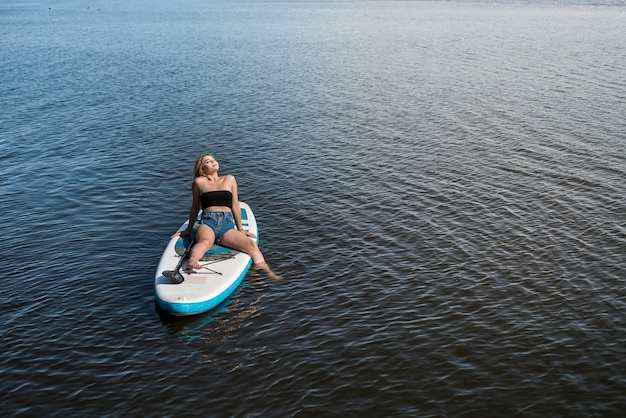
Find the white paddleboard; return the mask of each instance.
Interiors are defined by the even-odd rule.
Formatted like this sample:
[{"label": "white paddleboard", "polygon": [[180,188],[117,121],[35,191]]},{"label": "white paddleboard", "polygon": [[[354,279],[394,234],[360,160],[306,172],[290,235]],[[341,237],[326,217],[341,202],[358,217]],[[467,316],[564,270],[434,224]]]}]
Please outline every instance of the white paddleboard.
[{"label": "white paddleboard", "polygon": [[[163,275],[164,271],[175,270],[185,251],[186,246],[190,244],[190,238],[175,237],[170,240],[161,257],[155,276],[155,299],[158,306],[166,313],[177,316],[188,316],[206,312],[216,307],[230,296],[242,282],[251,266],[252,262],[250,256],[245,253],[215,245],[210,249],[200,261],[203,268],[192,273],[186,270],[187,260],[184,260],[179,271],[185,280],[177,285]],[[243,202],[239,202],[241,209],[242,224],[244,228],[257,236],[254,240],[258,243],[258,234],[256,220],[249,206]],[[187,228],[187,221],[179,228],[180,232]]]}]

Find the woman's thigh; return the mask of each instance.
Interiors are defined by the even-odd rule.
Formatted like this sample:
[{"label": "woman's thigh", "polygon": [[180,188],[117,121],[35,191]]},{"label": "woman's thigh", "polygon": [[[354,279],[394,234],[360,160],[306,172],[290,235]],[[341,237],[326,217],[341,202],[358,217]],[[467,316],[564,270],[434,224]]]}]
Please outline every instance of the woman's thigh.
[{"label": "woman's thigh", "polygon": [[201,225],[197,228],[196,233],[196,240],[197,242],[204,241],[209,241],[213,243],[215,239],[215,234],[213,230],[209,226],[205,225]]},{"label": "woman's thigh", "polygon": [[224,234],[220,241],[220,245],[242,251],[246,252],[251,250],[254,248],[255,244],[246,234],[240,231],[236,230],[230,230]]}]

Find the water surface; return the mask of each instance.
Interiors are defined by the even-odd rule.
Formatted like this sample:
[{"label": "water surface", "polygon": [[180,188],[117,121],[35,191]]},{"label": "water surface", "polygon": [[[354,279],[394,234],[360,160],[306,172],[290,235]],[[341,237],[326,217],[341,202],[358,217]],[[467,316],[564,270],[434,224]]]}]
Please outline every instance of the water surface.
[{"label": "water surface", "polygon": [[[0,400],[10,416],[522,416],[619,416],[626,406],[626,348],[622,336],[626,330],[626,230],[625,51],[626,9],[617,2],[416,1],[278,2],[250,1],[109,2],[102,4],[64,0],[3,3],[0,7],[1,100],[0,135],[0,254],[4,261]],[[252,274],[219,310],[185,320],[165,317],[155,309],[152,287],[156,266],[168,239],[188,214],[193,161],[205,150],[216,154],[224,173],[236,175],[241,198],[253,207],[259,223],[261,248],[283,282]]]}]

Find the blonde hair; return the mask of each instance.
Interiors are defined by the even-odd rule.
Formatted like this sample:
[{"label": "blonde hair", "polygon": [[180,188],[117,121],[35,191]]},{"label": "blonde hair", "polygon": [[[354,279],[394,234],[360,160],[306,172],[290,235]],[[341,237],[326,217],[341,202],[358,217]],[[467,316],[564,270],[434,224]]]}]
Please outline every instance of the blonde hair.
[{"label": "blonde hair", "polygon": [[205,176],[202,170],[202,167],[203,159],[208,156],[215,158],[212,154],[208,153],[204,153],[206,154],[203,154],[196,160],[194,170],[195,177]]}]

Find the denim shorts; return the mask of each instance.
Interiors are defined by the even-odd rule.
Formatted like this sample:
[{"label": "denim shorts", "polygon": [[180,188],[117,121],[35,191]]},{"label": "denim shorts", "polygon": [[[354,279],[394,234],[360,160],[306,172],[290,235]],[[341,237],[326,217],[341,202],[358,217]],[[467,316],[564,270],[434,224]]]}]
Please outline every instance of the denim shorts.
[{"label": "denim shorts", "polygon": [[213,231],[215,235],[215,243],[219,244],[224,234],[230,230],[235,229],[235,224],[232,212],[224,212],[204,211],[200,220],[200,224],[209,226]]}]

